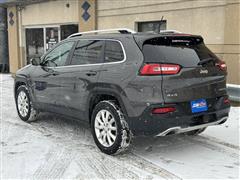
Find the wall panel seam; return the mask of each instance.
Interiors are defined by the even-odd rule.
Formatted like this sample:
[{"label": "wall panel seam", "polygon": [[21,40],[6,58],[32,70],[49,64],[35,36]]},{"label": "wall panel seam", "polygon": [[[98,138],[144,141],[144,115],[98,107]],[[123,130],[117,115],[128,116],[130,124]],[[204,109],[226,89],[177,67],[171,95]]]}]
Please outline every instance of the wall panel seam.
[{"label": "wall panel seam", "polygon": [[[221,7],[225,7],[226,5],[226,4],[222,5],[212,6],[202,6],[196,7],[186,8],[176,9],[160,10],[153,11],[139,12],[128,13],[122,14],[116,14],[102,15],[98,15],[98,18],[106,17],[119,16],[135,15],[140,14],[151,14],[161,12],[168,12],[181,11],[188,10],[201,9],[212,8]],[[231,4],[240,4],[240,3],[231,3],[227,4],[227,5]]]},{"label": "wall panel seam", "polygon": [[165,2],[161,3],[157,3],[146,5],[138,5],[134,6],[122,7],[115,8],[105,9],[98,9],[98,11],[110,11],[115,10],[128,9],[133,8],[144,7],[149,6],[147,7],[152,6],[161,5],[174,4],[179,3],[190,2],[194,0],[183,0],[181,1],[177,0],[179,1]]}]

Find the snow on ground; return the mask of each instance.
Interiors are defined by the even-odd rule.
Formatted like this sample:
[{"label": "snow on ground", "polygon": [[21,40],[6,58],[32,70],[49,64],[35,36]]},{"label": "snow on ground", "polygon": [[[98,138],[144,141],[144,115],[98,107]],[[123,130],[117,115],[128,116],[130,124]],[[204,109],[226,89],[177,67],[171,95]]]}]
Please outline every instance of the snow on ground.
[{"label": "snow on ground", "polygon": [[234,145],[239,146],[239,136],[240,128],[239,124],[240,116],[240,107],[231,107],[230,115],[229,115],[231,119],[229,120],[225,123],[220,126],[214,126],[210,128],[207,129],[203,134],[205,135],[214,137],[220,140],[225,141],[229,143]]},{"label": "snow on ground", "polygon": [[13,97],[13,80],[10,75],[4,75],[0,74],[0,97],[1,119],[0,123],[1,137],[1,164],[0,179],[16,178],[41,179],[51,178],[52,179],[58,178],[69,179],[73,178],[82,179],[96,178],[109,179],[161,179],[204,178],[213,179],[217,178],[222,179],[230,178],[239,179],[239,125],[240,107],[235,107],[231,108],[230,118],[225,124],[213,127],[209,127],[208,130],[201,135],[196,137],[190,137],[181,135],[177,135],[165,137],[145,138],[136,138],[128,152],[124,154],[115,156],[109,156],[102,153],[98,150],[93,141],[88,125],[58,115],[47,113],[42,113],[37,122],[25,123],[18,118]]}]

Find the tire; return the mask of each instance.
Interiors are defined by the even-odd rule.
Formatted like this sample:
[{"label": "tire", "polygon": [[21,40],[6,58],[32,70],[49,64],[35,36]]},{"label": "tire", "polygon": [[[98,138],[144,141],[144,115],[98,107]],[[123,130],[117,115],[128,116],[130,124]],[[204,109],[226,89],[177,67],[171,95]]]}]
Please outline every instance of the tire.
[{"label": "tire", "polygon": [[39,114],[37,110],[33,108],[31,99],[29,93],[28,89],[25,85],[21,85],[17,90],[16,94],[16,98],[15,103],[16,101],[16,106],[18,114],[21,119],[22,120],[26,122],[30,122],[38,120],[37,119],[37,115]]},{"label": "tire", "polygon": [[196,136],[206,130],[206,128],[202,128],[200,129],[199,129],[187,132],[183,133],[186,135],[192,136]]},{"label": "tire", "polygon": [[96,144],[99,149],[104,153],[110,155],[117,154],[126,150],[129,146],[131,142],[131,139],[132,135],[129,129],[129,127],[120,108],[118,107],[114,101],[102,101],[96,105],[93,111],[91,121],[91,128],[93,137]]}]

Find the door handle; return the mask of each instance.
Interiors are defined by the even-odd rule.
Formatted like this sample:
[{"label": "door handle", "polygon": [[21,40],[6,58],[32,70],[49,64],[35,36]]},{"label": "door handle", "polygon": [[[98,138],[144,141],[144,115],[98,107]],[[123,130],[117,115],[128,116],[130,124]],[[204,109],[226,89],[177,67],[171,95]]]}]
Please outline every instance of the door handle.
[{"label": "door handle", "polygon": [[88,76],[94,76],[98,73],[95,71],[90,71],[85,74]]}]

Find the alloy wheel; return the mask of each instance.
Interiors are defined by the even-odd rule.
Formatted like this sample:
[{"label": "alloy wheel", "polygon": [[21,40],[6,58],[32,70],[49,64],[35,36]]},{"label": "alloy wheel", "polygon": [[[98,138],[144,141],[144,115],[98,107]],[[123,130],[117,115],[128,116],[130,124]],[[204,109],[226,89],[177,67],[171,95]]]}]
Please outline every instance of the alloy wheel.
[{"label": "alloy wheel", "polygon": [[109,147],[113,145],[116,139],[117,135],[117,125],[114,116],[107,110],[100,110],[97,114],[95,118],[94,129],[95,127],[95,133],[98,140],[104,147]]},{"label": "alloy wheel", "polygon": [[18,109],[20,114],[22,117],[26,117],[29,111],[29,103],[28,98],[25,92],[23,91],[21,91],[18,95],[17,101],[18,105]]}]

